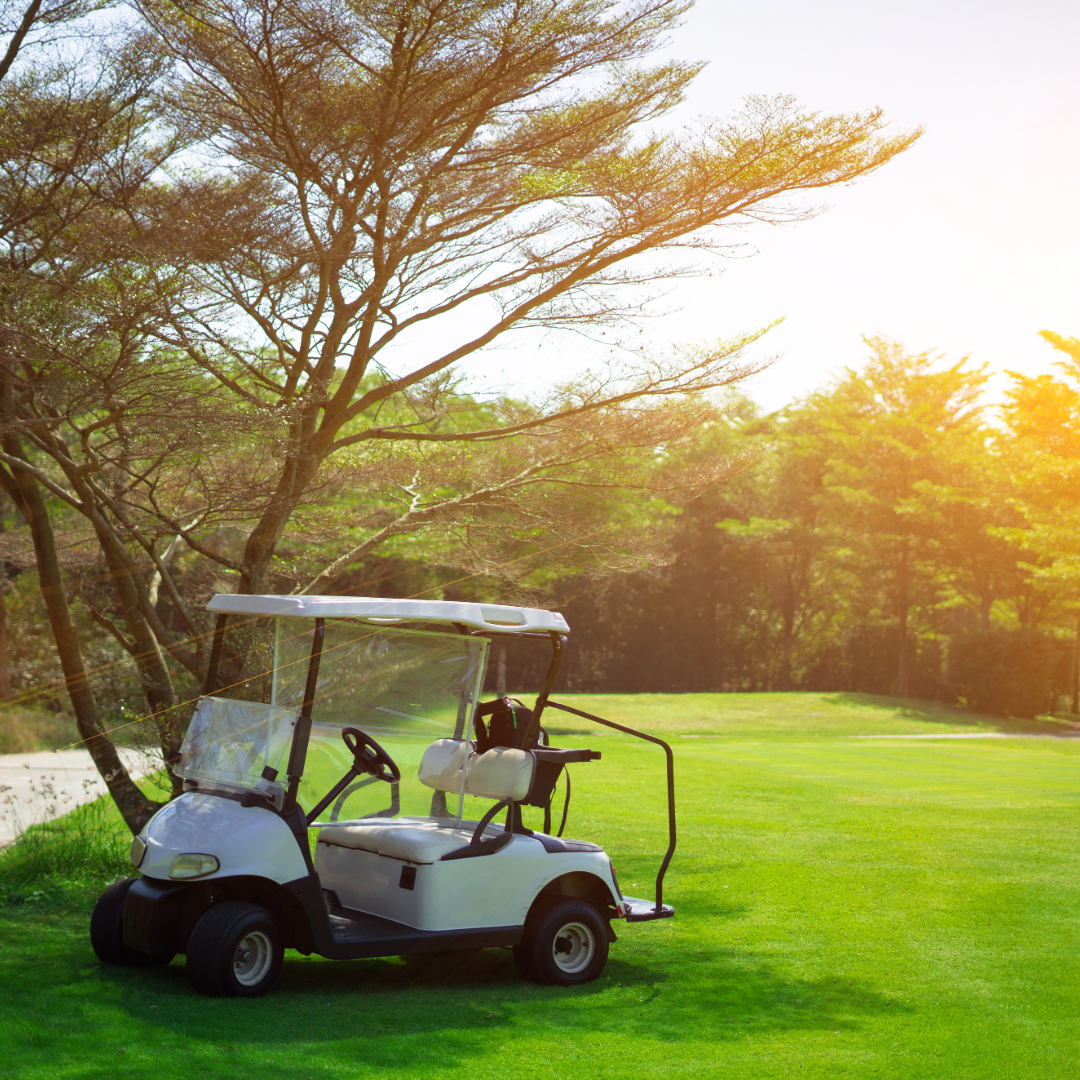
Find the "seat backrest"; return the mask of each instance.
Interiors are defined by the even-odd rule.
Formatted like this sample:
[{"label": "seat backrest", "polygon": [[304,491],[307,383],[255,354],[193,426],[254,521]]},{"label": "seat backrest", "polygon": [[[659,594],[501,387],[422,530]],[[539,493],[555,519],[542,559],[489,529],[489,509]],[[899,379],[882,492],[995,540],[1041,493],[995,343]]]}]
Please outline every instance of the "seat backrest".
[{"label": "seat backrest", "polygon": [[518,803],[527,797],[532,785],[535,768],[535,758],[530,752],[514,748],[498,747],[470,758],[466,775],[466,793],[476,796],[501,800],[509,798]]},{"label": "seat backrest", "polygon": [[461,791],[461,775],[466,756],[466,744],[465,740],[441,739],[432,743],[425,751],[418,770],[418,778],[421,783],[438,791],[449,793],[456,793]]},{"label": "seat backrest", "polygon": [[[535,771],[535,758],[530,752],[514,748],[498,747],[481,754],[472,753],[468,755],[465,786],[465,793],[484,798],[522,800],[526,798],[531,788]],[[423,755],[418,772],[420,782],[433,789],[447,793],[460,792],[462,767],[466,760],[466,744],[463,740],[439,739],[428,746]]]}]

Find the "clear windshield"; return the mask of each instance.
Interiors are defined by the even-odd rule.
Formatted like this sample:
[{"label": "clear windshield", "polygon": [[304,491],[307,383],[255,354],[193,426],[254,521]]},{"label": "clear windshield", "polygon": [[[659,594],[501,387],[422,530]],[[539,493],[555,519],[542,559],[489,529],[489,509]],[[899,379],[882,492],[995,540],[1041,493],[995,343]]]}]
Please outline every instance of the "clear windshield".
[{"label": "clear windshield", "polygon": [[[488,641],[463,635],[379,628],[349,620],[327,620],[305,767],[297,798],[307,812],[345,775],[353,760],[342,739],[343,728],[356,727],[377,741],[401,769],[401,783],[392,785],[366,777],[349,786],[321,816],[321,820],[352,820],[373,816],[461,816],[460,801],[419,784],[418,768],[425,749],[438,738],[470,739],[473,709],[481,690]],[[201,699],[183,742],[175,771],[187,780],[269,792],[281,806],[293,733],[303,700],[314,632],[314,619],[278,620],[273,662],[272,703],[209,696]],[[277,770],[276,781],[267,780],[266,768]]]},{"label": "clear windshield", "polygon": [[[321,821],[356,819],[373,815],[396,816],[460,815],[458,800],[435,792],[418,781],[418,768],[425,749],[438,738],[469,739],[473,710],[481,689],[488,641],[463,635],[383,628],[348,620],[327,620],[312,718],[312,730],[298,798],[305,812],[315,805],[346,772],[353,760],[341,737],[343,727],[356,727],[373,738],[388,752],[401,770],[401,783],[394,786],[364,778],[348,788],[320,817]],[[278,620],[273,705],[298,710],[302,706],[315,620],[282,619]]]},{"label": "clear windshield", "polygon": [[275,769],[283,781],[298,710],[256,702],[205,696],[199,702],[181,747],[179,760],[173,770],[184,779],[221,784],[233,788],[262,790],[274,795],[279,804],[285,789],[282,782],[270,783],[264,775],[265,768]]}]

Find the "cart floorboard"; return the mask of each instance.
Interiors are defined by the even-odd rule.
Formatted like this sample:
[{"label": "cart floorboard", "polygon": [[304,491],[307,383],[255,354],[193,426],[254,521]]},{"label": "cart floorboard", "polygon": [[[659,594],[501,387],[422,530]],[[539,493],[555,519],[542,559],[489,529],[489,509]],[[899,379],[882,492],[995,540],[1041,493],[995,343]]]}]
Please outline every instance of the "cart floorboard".
[{"label": "cart floorboard", "polygon": [[521,940],[523,926],[492,927],[435,931],[425,931],[375,915],[339,906],[332,906],[329,913],[330,928],[335,943],[346,948],[351,957],[358,958],[371,958],[421,952],[432,952],[514,945]]}]

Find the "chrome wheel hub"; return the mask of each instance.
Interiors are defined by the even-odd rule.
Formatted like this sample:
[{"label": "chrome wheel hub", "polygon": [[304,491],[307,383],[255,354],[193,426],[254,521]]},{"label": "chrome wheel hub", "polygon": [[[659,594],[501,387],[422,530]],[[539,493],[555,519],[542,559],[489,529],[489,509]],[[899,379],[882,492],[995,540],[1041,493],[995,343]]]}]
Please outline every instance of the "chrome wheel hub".
[{"label": "chrome wheel hub", "polygon": [[270,970],[273,957],[273,948],[269,937],[261,931],[254,931],[242,939],[235,951],[233,961],[234,976],[241,985],[250,986],[258,984]]},{"label": "chrome wheel hub", "polygon": [[577,974],[589,965],[596,951],[596,944],[592,930],[581,922],[572,922],[562,926],[555,936],[552,953],[554,961],[560,970],[569,974]]}]

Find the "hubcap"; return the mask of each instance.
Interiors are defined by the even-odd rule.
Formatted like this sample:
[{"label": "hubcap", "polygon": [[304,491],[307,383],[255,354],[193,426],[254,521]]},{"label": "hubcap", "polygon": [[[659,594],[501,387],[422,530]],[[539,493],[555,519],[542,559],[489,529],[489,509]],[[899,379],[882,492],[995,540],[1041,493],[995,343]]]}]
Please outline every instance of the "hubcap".
[{"label": "hubcap", "polygon": [[586,968],[592,960],[596,949],[594,935],[589,927],[579,922],[565,924],[555,935],[553,946],[553,959],[560,970],[568,974],[577,974]]},{"label": "hubcap", "polygon": [[254,931],[241,940],[235,951],[233,962],[234,974],[238,982],[244,986],[252,986],[258,984],[267,974],[272,964],[273,952],[272,943],[266,934],[260,931]]}]

